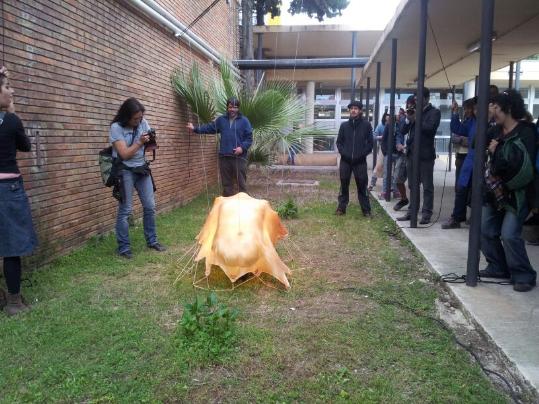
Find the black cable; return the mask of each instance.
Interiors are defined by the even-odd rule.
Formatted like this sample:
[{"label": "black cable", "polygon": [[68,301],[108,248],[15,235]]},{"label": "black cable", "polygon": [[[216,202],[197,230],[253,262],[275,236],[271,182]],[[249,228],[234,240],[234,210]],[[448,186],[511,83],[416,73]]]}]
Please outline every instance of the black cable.
[{"label": "black cable", "polygon": [[498,377],[506,386],[512,399],[516,404],[521,403],[520,397],[514,390],[508,380],[500,373],[485,367],[478,355],[474,352],[470,346],[466,345],[458,339],[452,329],[441,320],[430,315],[423,313],[404,304],[399,301],[384,298],[368,289],[350,287],[338,289],[340,291],[344,291],[353,292],[358,294],[371,296],[376,303],[399,307],[412,314],[418,317],[428,319],[437,324],[449,334],[457,345],[458,345],[470,354],[475,360],[483,372],[487,375],[493,375]]},{"label": "black cable", "polygon": [[202,18],[221,0],[215,0],[198,16],[179,34],[177,36],[178,40],[180,38],[189,30]]},{"label": "black cable", "polygon": [[448,83],[449,89],[452,89],[452,86],[448,77],[447,71],[445,67],[445,65],[443,61],[441,52],[438,43],[436,36],[434,32],[430,18],[428,18],[428,21],[433,38],[434,39],[437,50],[441,63],[446,79]]}]

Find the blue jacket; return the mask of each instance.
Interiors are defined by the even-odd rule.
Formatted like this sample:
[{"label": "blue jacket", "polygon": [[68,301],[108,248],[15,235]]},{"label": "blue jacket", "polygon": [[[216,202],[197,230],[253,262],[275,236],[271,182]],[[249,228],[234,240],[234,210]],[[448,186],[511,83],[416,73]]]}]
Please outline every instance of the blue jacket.
[{"label": "blue jacket", "polygon": [[462,123],[458,114],[452,114],[450,125],[450,132],[460,136],[464,136],[469,137],[470,126],[475,123],[475,117],[465,119]]},{"label": "blue jacket", "polygon": [[463,162],[457,183],[458,187],[465,187],[469,186],[473,171],[473,164],[475,151],[473,147],[477,126],[477,122],[476,118],[470,118],[461,123],[458,114],[453,114],[450,126],[451,132],[459,135],[468,137],[468,152]]},{"label": "blue jacket", "polygon": [[246,157],[248,150],[252,143],[252,128],[248,119],[241,114],[238,114],[236,118],[231,122],[226,114],[219,117],[211,123],[199,126],[194,129],[194,133],[205,134],[211,134],[220,133],[220,137],[219,156],[234,156],[233,150],[239,146],[243,149],[242,157]]}]

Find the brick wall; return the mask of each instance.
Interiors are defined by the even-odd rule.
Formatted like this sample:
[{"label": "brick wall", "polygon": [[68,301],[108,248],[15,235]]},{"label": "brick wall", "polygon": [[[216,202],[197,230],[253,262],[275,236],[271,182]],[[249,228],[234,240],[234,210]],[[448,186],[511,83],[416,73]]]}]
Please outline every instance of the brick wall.
[{"label": "brick wall", "polygon": [[[19,164],[23,172],[41,245],[36,257],[46,261],[84,243],[91,236],[109,231],[113,228],[117,206],[110,189],[102,186],[97,163],[97,152],[107,145],[109,124],[121,103],[131,95],[137,98],[146,106],[146,118],[157,131],[159,147],[157,160],[152,166],[157,188],[157,207],[160,212],[185,203],[205,189],[206,183],[215,184],[217,180],[215,136],[189,136],[184,128],[187,121],[196,119],[172,91],[169,82],[172,71],[180,65],[187,70],[195,59],[200,65],[203,76],[209,80],[218,70],[200,54],[179,41],[169,32],[132,7],[127,1],[103,0],[2,0],[1,61],[10,71],[15,94],[17,112],[23,121],[33,144],[33,152],[19,154]],[[235,57],[237,32],[236,1],[229,5],[222,1],[192,30],[229,58]],[[188,26],[212,1],[160,0],[160,4]],[[140,217],[140,207],[137,199],[135,215]]]}]

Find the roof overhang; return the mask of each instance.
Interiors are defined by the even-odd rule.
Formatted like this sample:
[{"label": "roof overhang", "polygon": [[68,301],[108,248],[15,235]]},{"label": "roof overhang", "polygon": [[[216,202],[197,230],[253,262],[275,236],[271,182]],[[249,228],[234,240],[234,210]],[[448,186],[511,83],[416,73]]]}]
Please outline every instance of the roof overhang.
[{"label": "roof overhang", "polygon": [[[481,31],[481,0],[430,0],[428,8],[429,22],[427,29],[426,72],[425,86],[436,88],[448,88],[452,85],[460,85],[476,76],[479,69],[479,51],[470,52],[472,46],[480,41]],[[393,37],[398,39],[397,72],[397,88],[416,87],[418,70],[418,55],[420,0],[403,0],[399,5],[393,18],[384,31],[363,71],[362,82],[367,77],[376,78],[376,63],[381,61],[381,87],[389,87],[391,64],[391,44]],[[539,53],[539,0],[495,0],[494,30],[497,39],[493,42],[492,63],[492,71],[502,68],[512,61],[517,61]],[[434,37],[441,51],[438,52]]]},{"label": "roof overhang", "polygon": [[[368,58],[372,53],[382,33],[382,30],[359,30],[355,27],[335,25],[299,25],[295,26],[271,25],[269,26],[253,26],[255,55],[260,33],[262,38],[263,58],[267,60],[284,59],[340,58],[349,58],[352,54],[352,33],[357,31],[357,38],[356,53],[357,57]],[[321,70],[307,70],[296,67],[286,70],[266,69],[266,79],[291,80],[302,83],[310,80],[323,83],[327,85],[337,85],[350,86],[351,68],[332,68]],[[357,78],[361,69],[357,68]]]}]

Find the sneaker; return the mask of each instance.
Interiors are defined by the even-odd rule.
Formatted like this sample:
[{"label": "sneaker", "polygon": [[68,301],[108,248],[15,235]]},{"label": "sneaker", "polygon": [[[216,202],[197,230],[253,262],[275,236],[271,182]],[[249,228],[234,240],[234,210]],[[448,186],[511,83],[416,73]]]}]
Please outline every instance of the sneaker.
[{"label": "sneaker", "polygon": [[157,242],[158,243],[151,244],[153,245],[148,245],[148,248],[153,249],[159,252],[162,252],[166,251],[166,247]]},{"label": "sneaker", "polygon": [[444,229],[456,229],[461,227],[460,224],[461,223],[457,221],[452,217],[450,217],[446,222],[441,225],[441,228]]},{"label": "sneaker", "polygon": [[429,224],[431,221],[431,217],[429,216],[423,216],[420,221],[419,224],[424,225]]},{"label": "sneaker", "polygon": [[128,259],[132,259],[133,257],[133,255],[131,251],[129,250],[127,250],[123,252],[118,252],[118,255],[123,258]]},{"label": "sneaker", "polygon": [[531,290],[535,287],[535,282],[531,283],[522,283],[518,282],[513,285],[513,290],[519,292],[527,292]]},{"label": "sneaker", "polygon": [[338,209],[335,211],[335,215],[340,216],[344,215],[347,213],[344,210]]},{"label": "sneaker", "polygon": [[392,208],[396,211],[398,211],[400,210],[404,207],[409,204],[409,200],[407,199],[402,199]]},{"label": "sneaker", "polygon": [[492,271],[488,269],[484,269],[486,270],[479,270],[478,275],[480,276],[478,277],[493,278],[506,279],[510,278],[510,276],[509,272],[504,272]]},{"label": "sneaker", "polygon": [[408,212],[407,214],[401,217],[396,218],[397,221],[409,221],[411,218],[411,216]]}]

